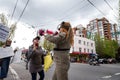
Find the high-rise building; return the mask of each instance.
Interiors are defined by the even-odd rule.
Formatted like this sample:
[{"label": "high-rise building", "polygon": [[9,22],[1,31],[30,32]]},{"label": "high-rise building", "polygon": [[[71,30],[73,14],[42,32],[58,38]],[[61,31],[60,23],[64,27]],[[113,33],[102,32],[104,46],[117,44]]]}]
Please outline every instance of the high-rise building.
[{"label": "high-rise building", "polygon": [[115,35],[116,31],[116,24],[112,24],[104,17],[100,19],[95,18],[97,19],[95,19],[90,21],[88,25],[87,24],[87,29],[89,34],[88,34],[91,39],[94,39],[95,35],[99,35],[101,38],[105,38],[110,40],[114,40],[112,39],[117,40],[118,40],[118,37],[116,33]]}]

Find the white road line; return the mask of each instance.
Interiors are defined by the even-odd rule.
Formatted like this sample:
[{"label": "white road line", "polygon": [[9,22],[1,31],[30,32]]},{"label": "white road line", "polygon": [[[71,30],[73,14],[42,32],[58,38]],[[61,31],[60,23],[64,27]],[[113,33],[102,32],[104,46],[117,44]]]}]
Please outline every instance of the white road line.
[{"label": "white road line", "polygon": [[9,69],[13,76],[14,80],[20,80],[19,76],[18,75],[14,69],[10,66]]},{"label": "white road line", "polygon": [[120,73],[116,73],[113,75],[120,75]]},{"label": "white road line", "polygon": [[110,75],[108,76],[104,76],[101,78],[107,78],[105,79],[110,78],[113,76]]}]

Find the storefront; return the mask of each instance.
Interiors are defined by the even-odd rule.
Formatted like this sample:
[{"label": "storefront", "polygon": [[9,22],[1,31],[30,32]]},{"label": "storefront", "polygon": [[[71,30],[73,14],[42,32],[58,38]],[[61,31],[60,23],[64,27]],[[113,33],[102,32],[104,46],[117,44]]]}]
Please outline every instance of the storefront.
[{"label": "storefront", "polygon": [[90,56],[89,53],[83,53],[77,52],[74,52],[70,53],[70,58],[71,62],[76,62],[83,63],[87,63],[89,59]]}]

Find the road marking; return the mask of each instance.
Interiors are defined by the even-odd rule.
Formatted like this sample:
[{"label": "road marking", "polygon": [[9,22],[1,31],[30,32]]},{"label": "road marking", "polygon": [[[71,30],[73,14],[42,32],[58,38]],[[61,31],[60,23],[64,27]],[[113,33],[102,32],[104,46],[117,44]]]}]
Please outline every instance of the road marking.
[{"label": "road marking", "polygon": [[120,73],[115,73],[115,75],[120,75]]},{"label": "road marking", "polygon": [[14,80],[20,80],[19,76],[18,75],[14,69],[10,66],[9,68],[11,73],[12,73]]},{"label": "road marking", "polygon": [[107,78],[105,79],[110,78],[112,77],[112,76],[110,74],[109,76],[105,76],[101,78]]}]

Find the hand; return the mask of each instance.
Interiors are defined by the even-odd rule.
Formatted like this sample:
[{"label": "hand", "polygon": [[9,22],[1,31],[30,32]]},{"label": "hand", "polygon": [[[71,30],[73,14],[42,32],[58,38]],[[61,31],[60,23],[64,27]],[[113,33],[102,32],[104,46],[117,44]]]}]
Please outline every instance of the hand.
[{"label": "hand", "polygon": [[33,45],[33,49],[34,51],[38,48],[37,47],[36,45]]}]

